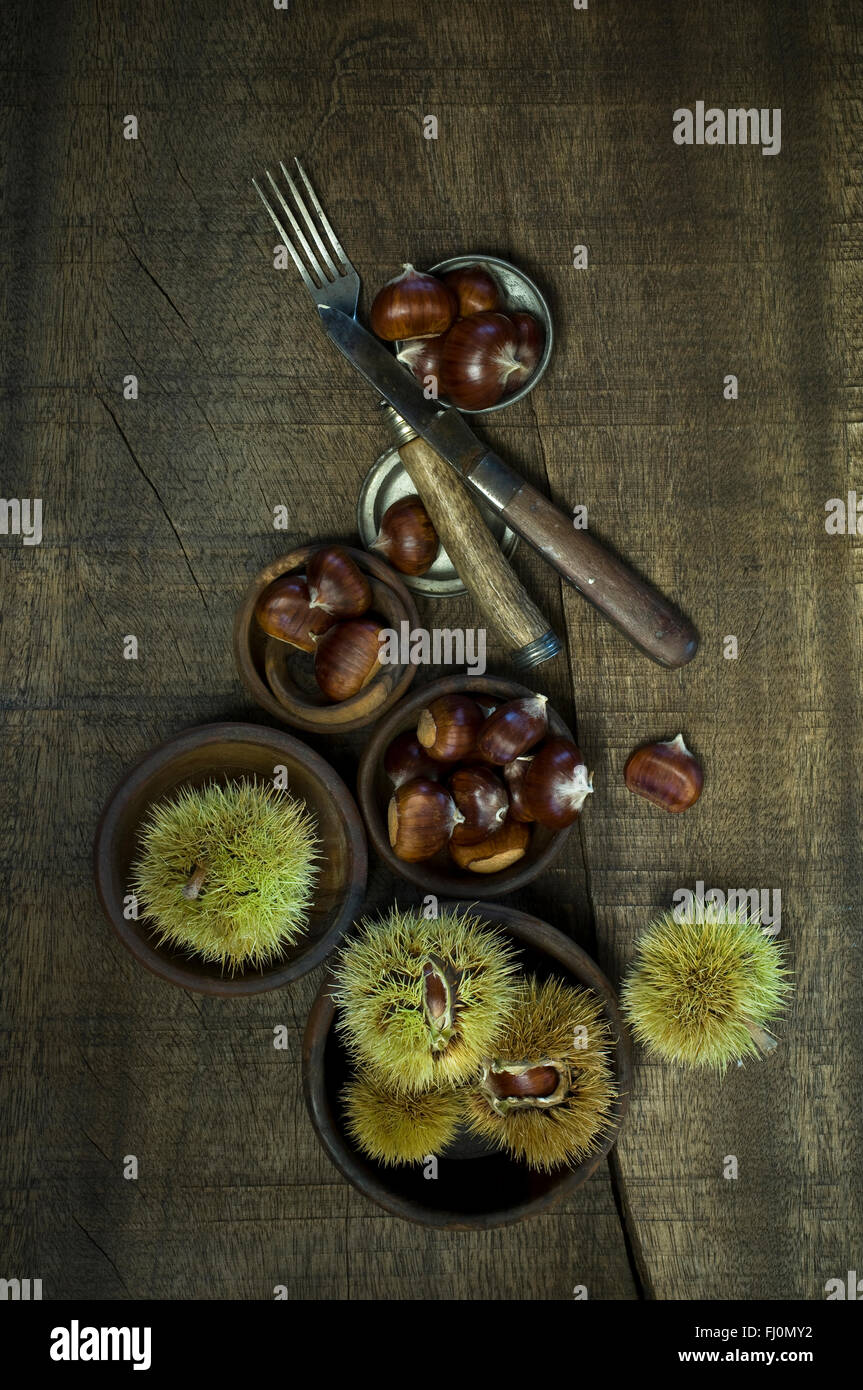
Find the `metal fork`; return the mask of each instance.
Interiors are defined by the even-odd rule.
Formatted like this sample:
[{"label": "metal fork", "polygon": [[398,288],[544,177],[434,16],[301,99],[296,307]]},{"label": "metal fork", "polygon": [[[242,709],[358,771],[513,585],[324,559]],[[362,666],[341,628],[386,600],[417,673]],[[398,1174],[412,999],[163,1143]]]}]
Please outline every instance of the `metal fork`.
[{"label": "metal fork", "polygon": [[[282,161],[278,162],[280,169],[298,210],[319,254],[319,259],[284,195],[269,170],[265,171],[275,197],[308,261],[308,266],[302,259],[275,209],[256,180],[251,180],[293,260],[307,289],[317,305],[336,308],[355,319],[360,287],[360,277],[344,251],[299,161],[295,159],[296,167],[311,206],[329,243],[328,248],[294,180]],[[309,273],[310,267],[316,279]]]},{"label": "metal fork", "polygon": [[[300,188],[281,161],[279,165],[296,212],[268,169],[266,175],[276,204],[253,179],[254,186],[318,310],[325,332],[361,375],[398,411],[395,419],[406,427],[400,458],[435,523],[430,497],[446,495],[441,521],[455,520],[454,541],[463,541],[459,555],[449,554],[489,625],[521,641],[511,657],[517,666],[532,666],[559,651],[559,642],[498,549],[489,546],[489,561],[478,564],[473,527],[486,531],[482,515],[467,516],[473,505],[462,484],[528,542],[591,603],[653,659],[672,668],[687,663],[697,650],[698,636],[691,624],[656,590],[585,531],[574,529],[570,518],[483,443],[456,409],[429,401],[407,371],[357,319],[360,278],[338,240],[303,169],[295,159]],[[409,452],[420,448],[411,436],[420,435],[426,447],[422,458]],[[290,225],[290,234],[277,207]],[[494,555],[496,570],[488,568]]]},{"label": "metal fork", "polygon": [[[469,497],[457,470],[414,435],[416,431],[388,404],[403,466],[423,499],[440,536],[445,537],[450,558],[484,618],[513,649],[512,658],[518,666],[531,666],[556,654],[561,645],[500,550],[474,500]],[[297,175],[306,198],[282,161],[278,164],[295,207],[295,211],[268,169],[265,173],[273,195],[269,198],[255,179],[251,180],[319,311],[337,311],[356,323],[360,278],[341,245],[299,161],[295,159]],[[388,371],[407,381],[407,373],[388,352],[382,357]],[[412,379],[426,416],[433,417],[439,408],[424,399]],[[445,412],[466,431],[470,442],[478,442],[454,411]],[[379,374],[371,382],[380,390],[385,390]],[[277,207],[287,220],[293,234],[292,240]],[[371,342],[379,353],[383,345]],[[323,313],[324,327],[332,334]],[[353,365],[362,370],[352,356]]]}]

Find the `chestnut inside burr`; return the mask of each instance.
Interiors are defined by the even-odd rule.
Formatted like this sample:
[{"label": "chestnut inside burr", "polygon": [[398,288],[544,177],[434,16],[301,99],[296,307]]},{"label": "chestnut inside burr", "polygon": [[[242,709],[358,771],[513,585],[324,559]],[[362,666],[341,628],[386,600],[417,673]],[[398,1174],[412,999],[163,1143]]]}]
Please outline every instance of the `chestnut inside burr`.
[{"label": "chestnut inside burr", "polygon": [[193,900],[199,897],[208,873],[208,865],[204,863],[195,865],[186,884],[182,887],[182,896],[188,900]]},{"label": "chestnut inside burr", "polygon": [[448,1002],[448,993],[444,981],[435,966],[430,962],[426,962],[423,969],[425,1007],[430,1017],[434,1019],[439,1019],[445,1014]]},{"label": "chestnut inside burr", "polygon": [[548,1065],[539,1065],[520,1071],[490,1071],[485,1079],[486,1089],[497,1098],[523,1097],[546,1098],[554,1094],[560,1084],[560,1074],[555,1066]]},{"label": "chestnut inside burr", "polygon": [[442,963],[430,958],[423,964],[423,1007],[429,1032],[429,1038],[432,1049],[437,1052],[445,1051],[454,1035],[455,1029],[454,1024],[455,1006],[454,989]]}]

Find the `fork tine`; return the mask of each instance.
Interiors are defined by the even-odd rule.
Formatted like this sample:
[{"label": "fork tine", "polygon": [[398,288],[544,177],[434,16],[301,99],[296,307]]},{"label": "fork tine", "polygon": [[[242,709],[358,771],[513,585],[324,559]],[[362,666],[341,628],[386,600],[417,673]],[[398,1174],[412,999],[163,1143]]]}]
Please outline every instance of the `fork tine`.
[{"label": "fork tine", "polygon": [[353,268],[323,210],[317,197],[299,160],[295,156],[295,162],[313,207],[323,227],[338,258],[344,267],[349,270]]},{"label": "fork tine", "polygon": [[334,278],[339,277],[340,271],[334,263],[297,187],[283,162],[280,161],[280,168],[306,224],[326,264]]},{"label": "fork tine", "polygon": [[318,262],[313,251],[279,187],[270,172],[266,170],[266,175],[283,210],[288,218],[295,235],[298,240],[322,286],[328,283],[327,277]]},{"label": "fork tine", "polygon": [[313,293],[319,288],[310,277],[304,264],[298,255],[285,229],[269,201],[255,179],[253,177],[252,182],[264,206],[276,227],[282,242],[291,255],[298,270],[308,290]]}]

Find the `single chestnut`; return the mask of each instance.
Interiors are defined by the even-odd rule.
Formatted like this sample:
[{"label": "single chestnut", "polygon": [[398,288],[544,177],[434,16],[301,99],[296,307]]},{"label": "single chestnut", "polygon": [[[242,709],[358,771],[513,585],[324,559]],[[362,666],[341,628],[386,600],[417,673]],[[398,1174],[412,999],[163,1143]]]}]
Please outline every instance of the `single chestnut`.
[{"label": "single chestnut", "polygon": [[317,638],[334,624],[335,618],[322,610],[311,608],[308,584],[304,576],[299,574],[286,574],[273,581],[260,595],[255,606],[255,618],[262,629],[270,636],[307,653],[314,652]]},{"label": "single chestnut", "polygon": [[462,318],[486,311],[497,311],[503,307],[501,291],[493,275],[484,267],[477,264],[454,269],[443,275],[442,279],[455,293],[458,303],[458,315]]},{"label": "single chestnut", "polygon": [[483,724],[476,737],[476,748],[483,758],[496,765],[506,765],[530,749],[544,737],[548,731],[547,696],[537,694],[510,701],[496,708]]},{"label": "single chestnut", "polygon": [[495,1059],[484,1065],[480,1086],[492,1108],[499,1114],[506,1115],[514,1110],[531,1108],[550,1109],[564,1102],[570,1089],[571,1075],[569,1067],[549,1057],[534,1060],[510,1060]]},{"label": "single chestnut", "polygon": [[517,340],[515,351],[518,366],[510,375],[506,384],[505,393],[510,394],[525,385],[535,372],[542,355],[545,340],[542,325],[531,315],[522,311],[509,315],[516,330]]},{"label": "single chestnut", "polygon": [[375,298],[371,307],[370,320],[373,333],[386,341],[424,338],[446,332],[456,315],[458,303],[455,293],[440,280],[433,276],[416,270],[412,264],[405,262],[402,272],[384,285]]},{"label": "single chestnut", "polygon": [[425,574],[435,560],[440,541],[419,495],[413,494],[396,500],[386,510],[381,519],[379,533],[369,548],[382,554],[395,569],[407,575],[416,576]]},{"label": "single chestnut", "polygon": [[446,846],[454,829],[461,822],[461,816],[448,792],[440,784],[425,778],[418,778],[404,783],[395,790],[388,807],[388,833],[391,846],[397,857],[407,862],[418,862],[430,858]]},{"label": "single chestnut", "polygon": [[466,695],[450,694],[440,696],[420,713],[417,726],[417,736],[420,743],[434,759],[445,762],[456,762],[466,759],[473,751],[477,734],[483,723],[482,713],[475,701]]},{"label": "single chestnut", "polygon": [[506,788],[498,777],[491,769],[481,765],[469,764],[457,769],[450,778],[448,784],[454,803],[464,819],[453,830],[452,839],[455,844],[471,845],[480,843],[501,828],[506,818],[509,801]]},{"label": "single chestnut", "polygon": [[320,548],[312,554],[307,565],[307,574],[310,596],[310,606],[314,609],[320,609],[336,618],[349,618],[361,616],[370,607],[372,599],[370,584],[366,576],[354,560],[341,546]]},{"label": "single chestnut", "polygon": [[698,761],[687,747],[681,733],[673,740],[644,745],[631,754],[624,768],[624,780],[628,789],[669,812],[679,813],[689,808],[699,799],[703,786],[703,771]]},{"label": "single chestnut", "polygon": [[441,763],[435,761],[418,741],[414,730],[407,730],[394,738],[389,745],[384,756],[383,765],[384,771],[395,788],[400,787],[405,782],[419,778],[437,780],[445,770]]},{"label": "single chestnut", "polygon": [[523,823],[529,823],[534,819],[524,805],[523,796],[523,783],[525,775],[532,761],[532,755],[521,755],[504,766],[503,770],[506,787],[509,799],[509,813],[512,818]]},{"label": "single chestnut", "polygon": [[446,335],[441,358],[441,392],[456,407],[474,410],[488,409],[502,398],[510,375],[520,367],[516,355],[517,333],[510,319],[499,313],[481,313],[457,321]]},{"label": "single chestnut", "polygon": [[522,807],[532,818],[547,828],[563,829],[575,821],[587,796],[593,792],[592,777],[588,772],[581,753],[577,746],[569,740],[559,737],[553,737],[548,739],[536,753],[524,775],[521,787]]},{"label": "single chestnut", "polygon": [[352,698],[381,672],[381,635],[385,629],[374,618],[362,617],[337,623],[318,640],[315,649],[314,674],[320,689],[330,700],[337,702]]},{"label": "single chestnut", "polygon": [[434,337],[414,339],[404,343],[397,354],[397,359],[410,370],[414,377],[423,387],[427,398],[437,399],[440,393],[440,367],[445,333]]},{"label": "single chestnut", "polygon": [[502,828],[477,845],[460,845],[451,837],[449,844],[450,855],[460,868],[476,873],[492,874],[509,867],[525,856],[531,834],[528,826],[508,818]]}]

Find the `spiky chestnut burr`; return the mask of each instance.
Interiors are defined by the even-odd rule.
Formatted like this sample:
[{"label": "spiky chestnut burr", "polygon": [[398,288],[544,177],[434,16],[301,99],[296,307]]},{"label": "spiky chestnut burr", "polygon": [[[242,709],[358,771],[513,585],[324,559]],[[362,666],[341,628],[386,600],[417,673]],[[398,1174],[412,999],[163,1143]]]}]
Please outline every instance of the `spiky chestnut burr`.
[{"label": "spiky chestnut burr", "polygon": [[336,963],[334,997],[339,1010],[338,1028],[358,1070],[398,1093],[414,1093],[436,1087],[454,1086],[475,1077],[482,1058],[492,1047],[514,1004],[517,966],[511,943],[476,916],[449,910],[430,920],[416,912],[393,909],[379,921],[364,920],[360,934],[344,947]]},{"label": "spiky chestnut burr", "polygon": [[462,1097],[460,1092],[435,1090],[416,1094],[392,1091],[366,1076],[353,1079],[342,1092],[347,1132],[363,1153],[386,1166],[422,1162],[429,1154],[440,1155],[454,1139],[462,1115]]},{"label": "spiky chestnut burr", "polygon": [[132,886],[162,943],[218,964],[227,973],[264,966],[305,931],[317,876],[318,845],[313,818],[302,803],[274,788],[244,779],[235,783],[182,789],[174,797],[152,808],[140,831],[141,851],[132,869]]},{"label": "spiky chestnut burr", "polygon": [[598,998],[588,991],[568,985],[555,976],[544,982],[530,976],[521,986],[516,1007],[499,1038],[495,1053],[484,1060],[479,1083],[465,1092],[466,1123],[472,1131],[530,1167],[546,1171],[578,1163],[595,1150],[608,1125],[617,1093],[609,1057],[612,1038]]},{"label": "spiky chestnut burr", "polygon": [[637,953],[622,990],[621,1000],[636,1037],[664,1060],[687,1065],[712,1067],[720,1071],[739,1058],[764,1056],[777,1045],[766,1025],[781,1014],[793,987],[783,963],[783,947],[742,909],[732,909],[696,900],[679,921],[672,912],[665,912],[652,922],[637,943]]}]

